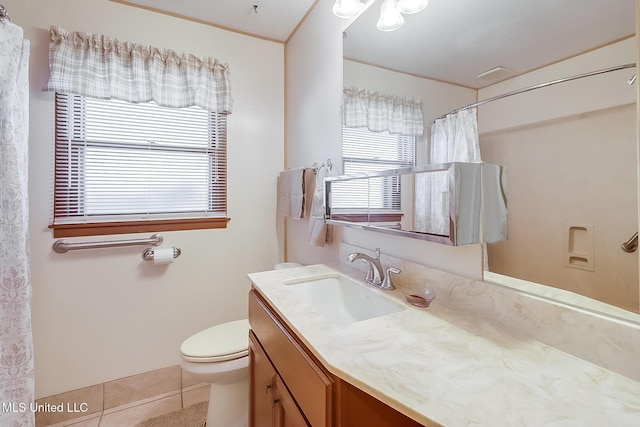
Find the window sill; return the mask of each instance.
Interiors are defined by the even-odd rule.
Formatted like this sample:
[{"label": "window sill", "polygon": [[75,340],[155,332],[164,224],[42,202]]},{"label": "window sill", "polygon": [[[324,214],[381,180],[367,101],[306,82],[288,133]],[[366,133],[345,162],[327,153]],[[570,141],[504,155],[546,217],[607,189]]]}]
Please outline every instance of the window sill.
[{"label": "window sill", "polygon": [[403,214],[399,213],[392,213],[350,214],[346,213],[340,214],[336,214],[332,213],[330,220],[353,222],[365,222],[369,223],[376,222],[401,222]]},{"label": "window sill", "polygon": [[53,238],[121,234],[157,232],[166,231],[177,231],[203,229],[213,229],[226,228],[230,218],[197,218],[195,219],[159,220],[147,221],[107,222],[86,223],[78,224],[53,224],[48,226],[53,230]]}]

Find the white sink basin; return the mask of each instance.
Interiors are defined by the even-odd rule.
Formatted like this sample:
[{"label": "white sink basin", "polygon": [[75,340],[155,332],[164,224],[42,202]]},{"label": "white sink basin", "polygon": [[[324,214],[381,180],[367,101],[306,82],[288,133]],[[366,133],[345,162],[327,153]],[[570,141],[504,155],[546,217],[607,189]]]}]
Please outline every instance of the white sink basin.
[{"label": "white sink basin", "polygon": [[368,286],[340,274],[326,275],[309,278],[296,279],[285,282],[296,295],[333,323],[340,325],[346,325],[357,322],[402,311],[407,308],[400,304],[380,294]]}]

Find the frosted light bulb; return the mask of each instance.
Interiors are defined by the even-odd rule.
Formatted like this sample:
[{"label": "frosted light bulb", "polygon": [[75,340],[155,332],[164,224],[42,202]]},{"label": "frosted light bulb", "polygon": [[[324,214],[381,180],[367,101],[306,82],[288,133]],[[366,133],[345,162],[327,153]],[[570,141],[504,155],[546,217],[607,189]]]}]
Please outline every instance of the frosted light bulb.
[{"label": "frosted light bulb", "polygon": [[336,0],[333,6],[332,10],[335,15],[340,18],[346,19],[351,18],[358,14],[361,10],[363,5],[359,0]]},{"label": "frosted light bulb", "polygon": [[377,23],[377,28],[382,31],[392,31],[397,29],[401,27],[404,23],[404,18],[401,14],[396,7],[397,3],[397,0],[384,0],[381,6],[380,11],[380,15],[379,19]]},{"label": "frosted light bulb", "polygon": [[428,4],[428,0],[398,0],[397,10],[403,14],[413,14],[419,12],[425,8]]}]

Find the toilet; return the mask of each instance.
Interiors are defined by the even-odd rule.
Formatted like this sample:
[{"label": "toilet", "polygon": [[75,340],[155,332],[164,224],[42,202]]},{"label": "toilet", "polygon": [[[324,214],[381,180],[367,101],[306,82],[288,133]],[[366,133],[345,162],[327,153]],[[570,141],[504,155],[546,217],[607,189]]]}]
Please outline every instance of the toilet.
[{"label": "toilet", "polygon": [[[180,346],[181,358],[180,364],[183,370],[192,374],[202,382],[211,383],[206,427],[248,427],[249,383],[248,337],[250,326],[247,318],[217,325],[199,332],[186,339]],[[297,263],[279,263],[273,269],[281,269],[302,266]]]},{"label": "toilet", "polygon": [[203,382],[211,383],[206,427],[248,427],[248,414],[249,372],[248,343],[249,323],[247,319],[243,319],[214,326],[197,333],[184,341],[180,347],[182,369],[194,375]]}]

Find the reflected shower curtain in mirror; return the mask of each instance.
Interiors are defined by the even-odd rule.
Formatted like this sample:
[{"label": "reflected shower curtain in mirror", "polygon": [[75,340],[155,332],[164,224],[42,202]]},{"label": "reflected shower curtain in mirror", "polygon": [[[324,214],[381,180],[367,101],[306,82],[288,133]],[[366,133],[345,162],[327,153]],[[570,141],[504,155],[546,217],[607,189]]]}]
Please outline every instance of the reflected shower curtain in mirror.
[{"label": "reflected shower curtain in mirror", "polygon": [[0,20],[0,401],[4,405],[0,419],[2,426],[21,427],[35,425],[34,414],[30,409],[34,396],[33,345],[31,327],[31,289],[28,247],[28,197],[27,193],[28,157],[28,80],[29,42],[23,38],[23,29],[10,22]]},{"label": "reflected shower curtain in mirror", "polygon": [[[447,115],[443,118],[437,119],[432,126],[429,156],[429,163],[434,164],[454,162],[469,162],[476,163],[481,162],[477,122],[476,108],[471,108]],[[449,208],[448,173],[423,174],[418,175],[415,182],[416,194],[424,197],[416,197],[414,214],[415,230],[435,234],[449,235]]]},{"label": "reflected shower curtain in mirror", "polygon": [[430,163],[464,162],[481,163],[477,122],[476,108],[471,108],[454,113],[434,121],[431,134],[430,159]]}]

